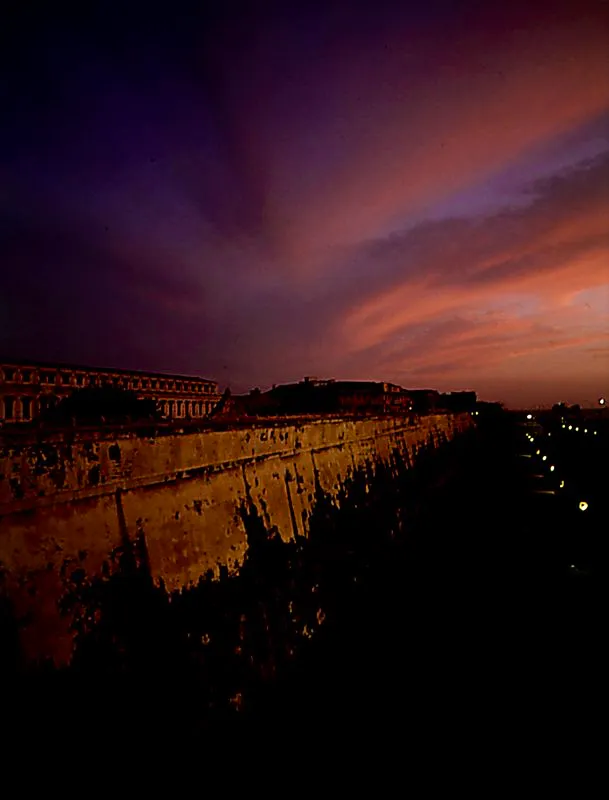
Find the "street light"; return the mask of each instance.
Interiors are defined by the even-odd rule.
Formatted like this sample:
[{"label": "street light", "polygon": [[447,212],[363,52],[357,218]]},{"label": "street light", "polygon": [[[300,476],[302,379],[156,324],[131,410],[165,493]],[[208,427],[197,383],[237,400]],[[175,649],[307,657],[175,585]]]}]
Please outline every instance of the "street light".
[{"label": "street light", "polygon": [[579,504],[579,509],[582,511],[584,511],[588,509],[588,503],[585,501],[581,501]]}]

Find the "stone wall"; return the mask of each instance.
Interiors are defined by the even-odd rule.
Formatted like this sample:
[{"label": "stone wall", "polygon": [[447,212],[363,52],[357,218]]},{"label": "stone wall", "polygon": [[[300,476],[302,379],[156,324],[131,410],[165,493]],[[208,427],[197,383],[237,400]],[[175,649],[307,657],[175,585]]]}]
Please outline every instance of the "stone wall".
[{"label": "stone wall", "polygon": [[246,529],[247,514],[257,516],[269,536],[286,543],[309,535],[311,519],[321,495],[340,510],[349,479],[381,465],[390,477],[395,463],[412,464],[420,447],[436,447],[470,425],[470,416],[424,416],[415,426],[400,418],[339,419],[261,424],[244,428],[164,435],[83,433],[59,434],[44,443],[4,440],[0,454],[0,564],[4,598],[18,631],[21,656],[27,665],[49,658],[56,666],[71,663],[77,635],[95,626],[101,609],[82,601],[82,586],[109,579],[117,569],[120,555],[138,541],[145,551],[146,570],[155,585],[170,594],[195,588],[202,581],[238,575],[247,557],[249,541]]}]

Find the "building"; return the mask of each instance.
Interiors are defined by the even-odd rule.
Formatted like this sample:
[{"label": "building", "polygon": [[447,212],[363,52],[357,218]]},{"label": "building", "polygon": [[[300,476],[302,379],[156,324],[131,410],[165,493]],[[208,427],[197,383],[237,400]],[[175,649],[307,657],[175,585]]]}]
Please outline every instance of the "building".
[{"label": "building", "polygon": [[194,419],[206,417],[220,399],[217,382],[202,377],[60,364],[44,364],[40,362],[5,360],[0,362],[0,422],[30,422],[40,415],[41,410],[79,389],[87,387],[111,387],[132,391],[141,399],[154,400],[162,416],[168,419]]},{"label": "building", "polygon": [[440,397],[440,407],[444,410],[456,413],[472,411],[477,407],[477,395],[475,391],[457,391],[441,394]]},{"label": "building", "polygon": [[279,385],[266,392],[255,389],[247,395],[233,398],[230,408],[235,415],[239,409],[242,415],[261,416],[323,414],[341,413],[348,414],[372,414],[403,413],[412,410],[412,400],[402,387],[387,382],[322,380],[312,377],[307,377],[297,383]]},{"label": "building", "polygon": [[440,408],[440,394],[437,390],[429,389],[418,389],[414,390],[407,390],[412,400],[415,412],[422,414],[432,413]]}]

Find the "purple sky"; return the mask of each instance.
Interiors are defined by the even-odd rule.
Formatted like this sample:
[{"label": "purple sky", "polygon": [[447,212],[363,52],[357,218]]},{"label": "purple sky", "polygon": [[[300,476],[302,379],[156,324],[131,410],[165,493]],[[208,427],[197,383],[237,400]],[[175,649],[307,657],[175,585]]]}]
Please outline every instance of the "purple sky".
[{"label": "purple sky", "polygon": [[408,387],[475,388],[484,399],[500,399],[513,406],[563,401],[591,404],[609,387],[609,2],[560,2],[334,2],[310,3],[217,4],[213,14],[177,1],[159,13],[146,4],[86,3],[87,9],[63,15],[58,5],[38,16],[27,3],[1,26],[0,227],[0,350],[6,355],[201,374],[239,391],[311,375],[341,378],[392,380]]}]

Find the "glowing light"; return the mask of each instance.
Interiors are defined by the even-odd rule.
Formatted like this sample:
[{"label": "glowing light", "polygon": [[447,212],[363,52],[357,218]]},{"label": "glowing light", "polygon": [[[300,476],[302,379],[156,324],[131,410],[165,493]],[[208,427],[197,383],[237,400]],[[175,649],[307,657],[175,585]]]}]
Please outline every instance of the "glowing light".
[{"label": "glowing light", "polygon": [[599,404],[601,405],[605,405],[606,401],[604,397],[601,397],[599,400]]},{"label": "glowing light", "polygon": [[594,435],[597,435],[597,431],[594,431]]},{"label": "glowing light", "polygon": [[549,431],[547,435],[548,435],[549,438],[551,435],[551,434]]},{"label": "glowing light", "polygon": [[570,425],[568,427],[569,430],[572,430],[572,427],[574,426]]},{"label": "glowing light", "polygon": [[561,480],[559,487],[560,488],[564,488],[565,484],[565,481],[563,480]]},{"label": "glowing light", "polygon": [[542,458],[542,461],[546,461],[547,460],[547,456],[545,454]]},{"label": "glowing light", "polygon": [[553,465],[550,466],[550,470],[552,473],[555,469],[555,466]]},{"label": "glowing light", "polygon": [[566,427],[566,425],[564,424],[562,424],[562,428],[565,429]]},{"label": "glowing light", "polygon": [[579,432],[579,427],[576,427],[575,430],[577,432]]},{"label": "glowing light", "polygon": [[540,455],[540,450],[537,450],[536,453],[538,455]]},{"label": "glowing light", "polygon": [[584,433],[587,433],[589,431],[586,429],[584,429]]},{"label": "glowing light", "polygon": [[581,501],[579,504],[579,509],[582,511],[584,511],[588,509],[588,503],[585,501]]},{"label": "glowing light", "polygon": [[532,418],[532,415],[531,414],[527,414],[526,418],[529,420],[533,419]]}]

